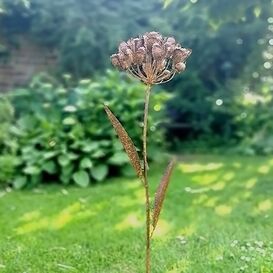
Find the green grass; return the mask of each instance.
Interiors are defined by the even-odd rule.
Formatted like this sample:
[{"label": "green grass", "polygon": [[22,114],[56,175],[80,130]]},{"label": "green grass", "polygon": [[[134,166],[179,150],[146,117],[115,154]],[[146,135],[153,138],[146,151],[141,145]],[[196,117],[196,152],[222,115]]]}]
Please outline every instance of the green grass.
[{"label": "green grass", "polygon": [[[245,158],[247,157],[223,156],[186,156],[177,166],[174,173],[153,244],[153,273],[172,273],[176,272],[207,273],[216,272],[231,273],[235,272],[264,273],[273,272],[273,215],[272,211],[273,199],[273,159],[268,157]],[[21,191],[6,193],[0,192],[0,272],[19,273],[56,273],[60,272],[99,273],[144,273],[144,218],[143,191],[137,179],[113,179],[104,184],[86,189],[81,189],[73,187],[64,189],[60,186],[47,186],[31,191]],[[151,173],[150,178],[153,192],[163,172],[157,167]]]}]

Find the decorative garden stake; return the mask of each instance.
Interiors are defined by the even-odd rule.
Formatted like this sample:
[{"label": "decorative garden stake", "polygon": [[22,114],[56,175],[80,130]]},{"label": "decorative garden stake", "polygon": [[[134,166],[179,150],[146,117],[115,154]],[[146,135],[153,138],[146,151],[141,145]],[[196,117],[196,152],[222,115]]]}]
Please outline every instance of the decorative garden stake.
[{"label": "decorative garden stake", "polygon": [[152,236],[157,224],[174,165],[174,159],[169,163],[158,187],[155,195],[153,212],[152,216],[148,178],[147,174],[148,170],[147,149],[147,128],[149,101],[152,85],[163,83],[170,81],[176,73],[182,72],[186,69],[185,62],[191,53],[191,50],[182,47],[177,43],[173,37],[163,37],[159,32],[149,32],[138,38],[130,39],[126,42],[121,42],[118,49],[118,53],[111,56],[111,60],[113,65],[121,70],[125,70],[133,76],[143,82],[147,87],[145,91],[143,138],[143,149],[142,153],[143,159],[143,167],[142,165],[139,156],[131,139],[119,121],[106,105],[105,110],[129,158],[132,165],[143,184],[145,190],[146,206],[146,273],[151,273],[150,245]]}]

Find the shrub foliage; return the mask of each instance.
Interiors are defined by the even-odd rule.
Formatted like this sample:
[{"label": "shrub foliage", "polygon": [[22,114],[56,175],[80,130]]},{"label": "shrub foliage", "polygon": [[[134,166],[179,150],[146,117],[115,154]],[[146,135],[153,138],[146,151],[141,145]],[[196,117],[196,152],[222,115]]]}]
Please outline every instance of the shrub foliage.
[{"label": "shrub foliage", "polygon": [[[9,95],[15,110],[16,121],[10,127],[10,134],[16,141],[16,147],[15,151],[18,161],[14,178],[10,181],[17,188],[28,186],[34,186],[42,182],[53,182],[67,184],[74,183],[83,187],[87,186],[91,183],[103,181],[108,176],[121,174],[130,175],[130,168],[128,164],[128,159],[121,146],[116,139],[114,131],[109,123],[103,108],[105,103],[116,112],[122,123],[129,124],[128,130],[137,146],[140,144],[139,134],[141,127],[143,97],[144,89],[143,85],[131,80],[126,76],[109,70],[104,77],[93,79],[84,79],[75,84],[71,81],[69,76],[65,75],[63,84],[46,75],[35,77],[28,88],[17,90]],[[157,111],[153,110],[150,119],[150,133],[152,133],[150,140],[151,152],[155,158],[159,145],[163,139],[163,129],[159,125],[158,120],[163,121],[160,117],[163,103],[169,97],[163,92],[155,92],[152,104]],[[157,123],[153,122],[156,115]]]}]

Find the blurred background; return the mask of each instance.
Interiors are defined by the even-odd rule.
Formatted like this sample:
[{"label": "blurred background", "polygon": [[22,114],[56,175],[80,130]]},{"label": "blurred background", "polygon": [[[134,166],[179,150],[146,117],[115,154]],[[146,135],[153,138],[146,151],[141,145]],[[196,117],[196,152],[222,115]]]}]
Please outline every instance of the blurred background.
[{"label": "blurred background", "polygon": [[[271,0],[249,0],[245,1],[227,0],[149,0],[130,1],[120,0],[61,0],[52,2],[48,0],[0,0],[0,11],[0,151],[0,182],[11,183],[19,188],[29,185],[35,185],[43,181],[57,180],[67,184],[75,182],[83,186],[91,182],[100,181],[109,176],[119,174],[130,174],[126,158],[103,112],[102,103],[107,102],[123,123],[138,146],[140,141],[144,86],[133,79],[112,69],[108,56],[115,53],[120,42],[150,31],[157,31],[166,36],[173,36],[185,47],[192,48],[193,52],[187,63],[186,71],[167,84],[156,88],[151,106],[150,135],[150,159],[158,158],[159,148],[178,153],[238,153],[250,155],[263,154],[273,154],[273,102],[272,98],[273,84],[272,72],[273,60],[273,5]],[[92,173],[88,180],[80,181],[74,175],[82,173]]]}]

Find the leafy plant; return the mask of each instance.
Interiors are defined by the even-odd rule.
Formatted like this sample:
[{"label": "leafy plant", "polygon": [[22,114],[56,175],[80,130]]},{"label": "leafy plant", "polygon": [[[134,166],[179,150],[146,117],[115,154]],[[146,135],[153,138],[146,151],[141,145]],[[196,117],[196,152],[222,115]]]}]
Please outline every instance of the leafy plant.
[{"label": "leafy plant", "polygon": [[[100,115],[103,108],[103,102],[107,102],[119,114],[123,113],[123,121],[130,124],[130,133],[137,145],[141,143],[138,133],[141,129],[141,111],[137,112],[133,111],[136,106],[141,105],[141,85],[116,72],[109,70],[104,77],[99,77],[92,79],[85,79],[75,83],[65,74],[63,84],[45,74],[40,75],[33,79],[28,88],[16,90],[8,95],[14,107],[16,119],[10,127],[11,135],[16,141],[16,155],[19,159],[19,163],[16,168],[16,176],[12,183],[16,188],[25,187],[32,187],[42,182],[53,183],[61,183],[65,185],[73,183],[84,188],[92,183],[104,181],[106,177],[118,175],[129,175],[128,168],[128,160],[120,145],[115,139],[114,134],[104,115]],[[163,120],[161,111],[152,111],[150,131],[159,128],[154,132],[155,137],[151,142],[151,151],[155,160],[158,153],[158,147],[164,148],[161,144],[164,137],[164,129],[158,125]],[[168,98],[167,94],[163,92],[156,92],[152,103],[161,107]],[[111,94],[113,89],[117,90],[116,95]]]},{"label": "leafy plant", "polygon": [[11,182],[14,177],[15,169],[17,163],[17,159],[15,156],[6,154],[0,156],[0,184],[4,184],[5,185],[10,182]]},{"label": "leafy plant", "polygon": [[14,110],[12,106],[6,98],[2,96],[2,98],[0,95],[0,150],[2,150],[9,139],[9,132],[8,128],[9,128],[11,123],[12,123],[14,112]]},{"label": "leafy plant", "polygon": [[14,115],[14,111],[12,106],[6,98],[0,96],[0,184],[5,184],[9,182],[13,179],[14,174],[16,165],[18,162],[18,160],[14,153],[15,147],[16,144],[11,136],[10,131],[9,131],[13,121]]},{"label": "leafy plant", "polygon": [[174,159],[170,162],[159,185],[155,195],[153,215],[151,217],[151,206],[149,185],[148,178],[148,168],[147,137],[149,102],[152,86],[158,84],[170,81],[176,74],[184,71],[186,67],[185,62],[187,58],[191,53],[191,50],[182,47],[177,43],[173,37],[167,37],[163,38],[158,32],[149,32],[138,38],[130,39],[126,42],[122,42],[119,46],[118,53],[111,56],[111,60],[113,65],[118,68],[126,71],[144,83],[147,87],[145,91],[144,113],[143,126],[142,148],[143,166],[141,163],[139,156],[131,138],[119,121],[107,106],[105,106],[105,111],[119,138],[130,160],[132,165],[141,181],[145,189],[146,207],[146,248],[145,273],[151,273],[151,239],[156,228],[159,217],[163,204],[173,168],[174,168]]}]

